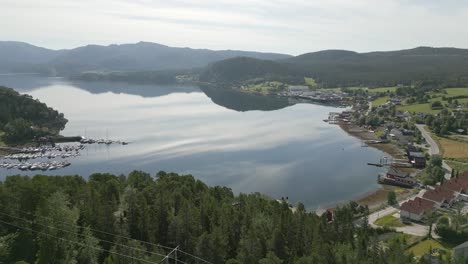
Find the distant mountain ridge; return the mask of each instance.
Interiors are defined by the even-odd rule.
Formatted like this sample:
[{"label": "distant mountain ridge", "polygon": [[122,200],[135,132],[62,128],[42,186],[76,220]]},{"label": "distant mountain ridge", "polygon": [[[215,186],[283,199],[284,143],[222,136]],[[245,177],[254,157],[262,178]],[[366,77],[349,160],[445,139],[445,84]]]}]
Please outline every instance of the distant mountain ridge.
[{"label": "distant mountain ridge", "polygon": [[75,74],[85,71],[131,71],[152,70],[187,69],[204,67],[210,63],[229,58],[240,56],[271,60],[284,59],[292,56],[283,54],[228,50],[222,50],[216,51],[204,49],[178,48],[147,42],[140,42],[133,44],[110,45],[106,46],[90,45],[67,50],[54,50],[38,47],[23,42],[0,41],[0,71],[7,72],[23,72],[38,71],[42,73],[47,73],[61,75]]},{"label": "distant mountain ridge", "polygon": [[246,82],[250,83],[265,80],[275,80],[296,85],[303,82],[303,77],[312,77],[321,87],[360,86],[391,86],[419,81],[436,85],[468,87],[468,49],[420,47],[412,49],[392,51],[380,51],[361,53],[344,50],[329,50],[307,53],[297,56],[273,53],[264,53],[247,51],[225,50],[216,51],[204,49],[178,48],[147,42],[104,46],[91,45],[65,50],[54,50],[37,47],[23,42],[0,41],[0,73],[32,72],[55,76],[71,76],[83,80],[137,81],[147,83],[155,82],[164,83],[175,82],[178,75],[190,75],[189,79],[220,84],[237,85]]},{"label": "distant mountain ridge", "polygon": [[[343,50],[328,50],[303,54],[298,56],[272,61],[253,59],[243,61],[228,59],[214,63],[207,67],[201,77],[208,82],[242,82],[246,81],[245,69],[253,69],[249,73],[248,79],[278,81],[299,76],[312,77],[323,87],[357,86],[361,85],[372,86],[393,86],[399,84],[409,84],[414,81],[421,81],[429,84],[451,86],[459,86],[464,87],[468,86],[468,49],[419,47],[414,49],[396,51],[360,53]],[[279,67],[288,69],[283,71],[278,71]],[[225,69],[232,69],[227,75]]]}]

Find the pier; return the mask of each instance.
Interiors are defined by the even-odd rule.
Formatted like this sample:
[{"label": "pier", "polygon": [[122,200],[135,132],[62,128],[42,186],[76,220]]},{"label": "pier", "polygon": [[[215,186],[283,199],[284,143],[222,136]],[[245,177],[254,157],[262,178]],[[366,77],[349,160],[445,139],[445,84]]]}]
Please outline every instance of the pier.
[{"label": "pier", "polygon": [[392,159],[385,156],[381,158],[380,159],[379,163],[368,163],[366,164],[370,166],[383,167],[392,167],[409,168],[413,167],[413,165],[405,160],[399,159]]},{"label": "pier", "polygon": [[328,123],[331,124],[339,124],[340,120],[341,122],[340,114],[342,113],[336,112],[330,112],[328,118]]}]

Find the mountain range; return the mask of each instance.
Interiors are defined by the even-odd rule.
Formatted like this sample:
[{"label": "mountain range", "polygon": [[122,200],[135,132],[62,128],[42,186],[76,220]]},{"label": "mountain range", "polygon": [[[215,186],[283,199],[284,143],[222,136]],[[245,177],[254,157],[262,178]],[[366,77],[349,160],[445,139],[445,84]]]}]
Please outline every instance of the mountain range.
[{"label": "mountain range", "polygon": [[302,84],[304,77],[312,77],[321,87],[357,86],[361,85],[374,86],[391,86],[399,84],[408,84],[418,81],[434,85],[455,86],[468,86],[468,49],[422,47],[396,51],[359,53],[345,50],[328,50],[308,53],[297,56],[284,54],[229,50],[213,51],[214,50],[171,47],[155,43],[141,42],[133,44],[111,45],[107,46],[91,45],[65,50],[54,50],[43,48],[20,42],[2,41],[0,45],[0,73],[10,72],[32,72],[55,76],[70,76],[85,80],[102,80],[156,83],[169,83],[177,80],[176,76],[184,74],[191,75],[204,82],[228,85],[266,81],[279,81],[292,84]]},{"label": "mountain range", "polygon": [[244,56],[254,58],[272,60],[283,59],[291,57],[291,55],[231,50],[224,50],[216,51],[205,49],[177,48],[149,42],[140,42],[133,44],[111,45],[107,46],[91,45],[65,50],[52,50],[21,42],[0,41],[0,72],[37,72],[63,76],[88,71],[148,71],[171,70],[190,69],[204,67],[213,62],[229,58]]},{"label": "mountain range", "polygon": [[[298,56],[272,61],[250,58],[246,59],[232,58],[213,63],[206,68],[200,77],[204,82],[229,83],[238,83],[268,81],[297,80],[304,81],[298,77],[312,77],[321,87],[370,86],[394,86],[398,84],[410,84],[417,81],[432,85],[468,87],[468,49],[419,47],[413,49],[396,51],[360,53],[343,50],[328,50],[303,54]],[[249,69],[248,74],[245,69]]]}]

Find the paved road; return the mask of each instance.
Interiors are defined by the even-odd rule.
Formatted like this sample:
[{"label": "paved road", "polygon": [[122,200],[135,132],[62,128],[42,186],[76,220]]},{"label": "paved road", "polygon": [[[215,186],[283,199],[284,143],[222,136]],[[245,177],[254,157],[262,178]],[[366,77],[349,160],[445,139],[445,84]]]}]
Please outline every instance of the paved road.
[{"label": "paved road", "polygon": [[417,124],[416,125],[416,126],[421,133],[421,135],[425,138],[426,142],[430,145],[429,152],[430,155],[439,155],[440,153],[439,147],[438,147],[437,143],[433,140],[431,136],[424,128],[425,125]]},{"label": "paved road", "polygon": [[371,100],[369,103],[369,108],[367,112],[368,115],[372,110],[372,108],[373,104]]},{"label": "paved road", "polygon": [[[438,145],[431,136],[424,128],[425,125],[417,124],[416,125],[416,126],[421,133],[421,134],[425,139],[427,143],[430,147],[429,149],[429,153],[431,156],[434,155],[438,155],[440,154],[440,150]],[[445,177],[446,179],[450,179],[451,178],[451,174],[452,168],[444,161],[443,160],[442,166],[446,171]]]}]

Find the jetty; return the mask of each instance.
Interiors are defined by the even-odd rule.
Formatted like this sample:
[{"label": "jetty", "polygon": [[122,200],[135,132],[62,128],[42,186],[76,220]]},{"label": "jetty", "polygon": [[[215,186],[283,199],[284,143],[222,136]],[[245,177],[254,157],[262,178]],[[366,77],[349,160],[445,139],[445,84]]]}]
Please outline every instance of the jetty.
[{"label": "jetty", "polygon": [[328,121],[329,124],[339,124],[340,120],[341,122],[340,113],[338,112],[329,112]]},{"label": "jetty", "polygon": [[379,167],[392,167],[409,168],[413,167],[413,165],[405,160],[399,159],[392,159],[385,156],[381,158],[380,159],[379,163],[367,163],[367,165]]}]

